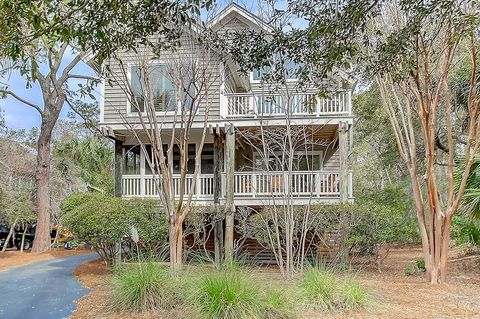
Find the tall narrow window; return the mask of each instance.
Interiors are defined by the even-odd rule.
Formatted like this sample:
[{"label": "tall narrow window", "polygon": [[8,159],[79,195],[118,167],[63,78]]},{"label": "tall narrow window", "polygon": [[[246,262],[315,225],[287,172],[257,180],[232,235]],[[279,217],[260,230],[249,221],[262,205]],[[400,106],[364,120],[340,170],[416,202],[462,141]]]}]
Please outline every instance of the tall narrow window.
[{"label": "tall narrow window", "polygon": [[[189,144],[188,147],[188,157],[187,172],[188,174],[192,174],[194,173],[195,165],[195,159],[196,151],[195,144]],[[180,148],[176,145],[174,145],[173,152],[173,173],[175,174],[179,174],[181,169],[180,164]]]},{"label": "tall narrow window", "polygon": [[124,147],[125,153],[124,151],[123,170],[124,174],[128,174],[127,175],[131,174],[133,175],[140,174],[140,153],[141,149],[138,145],[136,146],[126,146]]},{"label": "tall narrow window", "polygon": [[[174,111],[176,107],[175,89],[167,74],[167,69],[165,65],[154,64],[148,67],[148,74],[145,69],[138,66],[132,66],[131,71],[131,83],[135,99],[139,107],[141,112],[145,112],[145,103],[147,103],[145,95],[147,85],[150,85],[154,107],[156,112]],[[130,111],[135,112],[136,110],[135,106],[131,104]]]},{"label": "tall narrow window", "polygon": [[201,173],[204,174],[213,174],[214,172],[214,157],[213,144],[205,144],[202,150],[201,159]]}]

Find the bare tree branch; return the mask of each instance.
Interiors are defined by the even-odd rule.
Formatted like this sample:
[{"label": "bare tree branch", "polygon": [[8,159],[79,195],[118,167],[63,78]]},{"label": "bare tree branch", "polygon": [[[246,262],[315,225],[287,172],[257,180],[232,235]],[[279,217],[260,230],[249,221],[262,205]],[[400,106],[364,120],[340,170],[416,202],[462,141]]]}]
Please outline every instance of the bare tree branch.
[{"label": "bare tree branch", "polygon": [[0,90],[0,94],[1,93],[12,96],[13,97],[22,103],[33,108],[39,112],[41,114],[43,114],[43,111],[40,106],[37,105],[22,98],[13,92],[8,90]]}]

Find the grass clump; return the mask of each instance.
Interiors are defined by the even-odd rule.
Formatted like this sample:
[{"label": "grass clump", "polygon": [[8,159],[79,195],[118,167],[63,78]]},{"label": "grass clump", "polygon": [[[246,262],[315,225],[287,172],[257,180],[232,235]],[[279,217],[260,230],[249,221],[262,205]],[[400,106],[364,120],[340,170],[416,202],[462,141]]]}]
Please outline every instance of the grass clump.
[{"label": "grass clump", "polygon": [[295,310],[295,306],[291,297],[292,294],[284,290],[270,288],[266,290],[264,305],[264,313],[263,318],[270,319],[287,319],[296,318]]},{"label": "grass clump", "polygon": [[339,289],[336,278],[332,272],[320,269],[312,268],[308,268],[300,282],[300,288],[308,304],[318,309],[329,310],[335,308],[336,297]]},{"label": "grass clump", "polygon": [[181,295],[178,282],[169,269],[161,266],[152,262],[148,262],[140,264],[120,267],[116,269],[114,275],[111,286],[112,290],[112,305],[115,310],[121,312],[142,312],[147,311],[152,312],[171,309],[178,305],[181,300]]},{"label": "grass clump", "polygon": [[300,290],[308,306],[318,310],[349,310],[365,306],[368,300],[368,295],[362,286],[357,282],[350,278],[346,278],[343,282],[339,281],[333,272],[321,269],[313,268],[309,268],[306,272],[300,282]]},{"label": "grass clump", "polygon": [[259,296],[259,290],[249,278],[237,271],[223,271],[209,273],[203,276],[200,280],[197,289],[194,293],[194,299],[198,308],[200,317],[206,319],[234,319],[261,318],[262,311]]},{"label": "grass clump", "polygon": [[350,278],[345,278],[342,289],[342,304],[344,308],[348,310],[364,307],[368,301],[368,297],[367,293],[363,287],[356,281]]},{"label": "grass clump", "polygon": [[256,283],[251,277],[242,271],[234,268],[234,269],[217,272],[209,272],[199,277],[190,284],[192,291],[188,294],[193,298],[193,303],[197,309],[197,317],[204,319],[289,319],[295,317],[290,305],[292,304],[284,292],[266,287]]}]

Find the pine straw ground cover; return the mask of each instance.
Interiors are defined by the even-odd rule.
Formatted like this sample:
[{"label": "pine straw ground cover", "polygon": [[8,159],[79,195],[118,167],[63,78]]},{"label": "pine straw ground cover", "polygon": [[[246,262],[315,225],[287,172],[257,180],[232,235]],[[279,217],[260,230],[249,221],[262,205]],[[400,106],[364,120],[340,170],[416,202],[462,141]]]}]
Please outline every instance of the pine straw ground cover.
[{"label": "pine straw ground cover", "polygon": [[[453,251],[448,284],[437,286],[426,284],[421,276],[405,276],[404,271],[405,265],[418,259],[421,255],[420,248],[393,249],[386,261],[381,273],[375,270],[365,270],[357,274],[356,278],[368,291],[370,302],[366,308],[351,311],[333,312],[312,309],[303,311],[299,314],[300,318],[317,318],[340,319],[353,318],[357,319],[376,318],[420,318],[424,319],[465,318],[480,318],[480,256],[460,257],[457,251]],[[103,318],[108,319],[143,319],[164,318],[168,319],[189,318],[189,309],[178,309],[164,313],[158,313],[154,315],[150,313],[131,315],[113,313],[108,303],[111,296],[108,283],[112,277],[112,272],[99,261],[94,261],[78,267],[75,274],[83,284],[91,289],[90,293],[78,301],[78,307],[72,318],[77,319]],[[255,268],[248,271],[260,282],[284,284],[275,268]]]}]

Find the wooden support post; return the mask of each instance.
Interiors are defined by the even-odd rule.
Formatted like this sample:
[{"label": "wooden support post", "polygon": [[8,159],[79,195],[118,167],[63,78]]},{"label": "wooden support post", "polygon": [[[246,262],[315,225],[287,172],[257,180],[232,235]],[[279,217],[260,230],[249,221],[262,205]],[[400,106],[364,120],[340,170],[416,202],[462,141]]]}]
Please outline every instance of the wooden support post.
[{"label": "wooden support post", "polygon": [[235,209],[234,204],[234,179],[235,157],[235,129],[233,125],[227,125],[225,131],[225,154],[226,176],[226,192],[225,215],[225,264],[228,266],[232,264],[233,260],[233,251],[234,247],[233,243],[234,227],[234,213]]},{"label": "wooden support post", "polygon": [[340,172],[339,173],[340,185],[339,183],[340,199],[341,202],[348,202],[348,164],[347,160],[348,156],[348,123],[344,122],[339,122],[339,159],[340,163],[339,168]]},{"label": "wooden support post", "polygon": [[[123,150],[123,142],[119,140],[115,139],[115,145],[114,168],[114,197],[122,197],[122,176],[123,172],[122,168]],[[120,265],[121,261],[121,240],[117,243],[116,248],[115,263]]]},{"label": "wooden support post", "polygon": [[114,168],[114,197],[122,197],[122,162],[123,156],[122,151],[123,153],[123,142],[119,140],[115,140],[115,147]]},{"label": "wooden support post", "polygon": [[223,227],[224,215],[220,208],[220,199],[222,191],[221,188],[221,183],[223,168],[223,137],[219,129],[214,132],[214,179],[213,183],[215,216],[216,219],[214,227],[214,241],[215,265],[217,269],[221,268],[223,260],[223,254],[224,234]]}]

